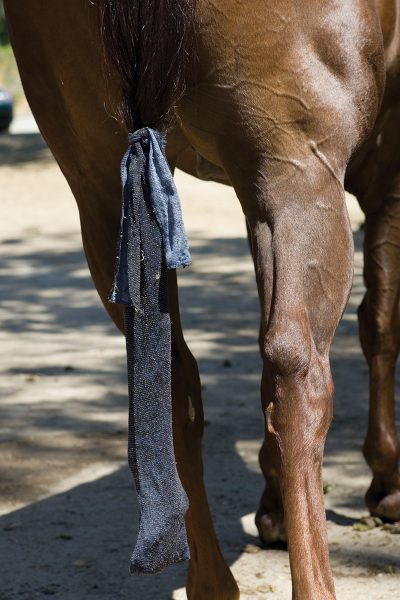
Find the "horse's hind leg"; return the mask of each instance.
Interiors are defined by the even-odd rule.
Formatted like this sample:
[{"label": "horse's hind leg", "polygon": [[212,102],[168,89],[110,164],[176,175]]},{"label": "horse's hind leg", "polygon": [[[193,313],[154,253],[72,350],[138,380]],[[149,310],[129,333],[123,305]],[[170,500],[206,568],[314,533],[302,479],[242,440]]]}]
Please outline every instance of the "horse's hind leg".
[{"label": "horse's hind leg", "polygon": [[[109,314],[119,328],[123,331],[123,312],[120,307],[108,303],[107,299],[113,277],[116,243],[119,228],[120,196],[119,164],[126,145],[126,134],[108,114],[105,107],[105,98],[118,97],[118,91],[105,82],[101,47],[96,43],[98,22],[95,7],[89,1],[75,0],[66,3],[61,0],[53,1],[50,11],[46,3],[26,2],[22,12],[15,2],[5,2],[13,43],[26,93],[32,109],[50,147],[70,184],[79,208],[83,241],[87,259],[96,288]],[[187,527],[192,558],[189,566],[188,595],[190,600],[236,600],[238,596],[237,586],[223,559],[217,543],[204,490],[201,453],[202,415],[199,381],[196,364],[185,344],[180,326],[176,282],[172,272],[169,287],[173,329],[172,392],[174,436],[177,461],[182,481],[190,500]],[[35,48],[35,53],[26,49]]]},{"label": "horse's hind leg", "polygon": [[172,387],[174,430],[174,443],[179,475],[189,497],[190,505],[186,520],[191,556],[187,586],[188,600],[236,600],[239,596],[238,587],[223,558],[214,532],[203,482],[203,472],[201,442],[203,431],[203,410],[201,398],[201,390],[197,364],[184,339],[181,328],[176,274],[173,270],[169,275],[169,297],[172,325]]},{"label": "horse's hind leg", "polygon": [[267,544],[271,543],[280,542],[286,543],[287,539],[280,481],[281,473],[279,451],[274,437],[266,427],[264,440],[259,455],[259,463],[265,479],[265,488],[260,501],[255,520],[260,539]]},{"label": "horse's hind leg", "polygon": [[[222,556],[214,530],[203,480],[202,450],[203,416],[200,381],[197,364],[184,339],[181,327],[177,284],[175,271],[168,271],[168,289],[172,328],[172,397],[173,427],[175,454],[179,475],[189,499],[189,510],[186,517],[186,524],[191,557],[187,582],[187,590],[188,600],[236,600],[240,597],[238,588],[234,579]],[[107,235],[97,228],[89,227],[81,212],[83,238],[88,258],[92,265],[92,274],[94,282],[99,292],[103,293],[102,280],[104,274],[97,263],[97,258],[101,251],[106,254],[114,255],[116,232],[111,223],[97,214],[97,220],[108,227]],[[115,306],[105,303],[111,316],[119,327],[123,329],[122,312],[115,313]],[[105,279],[112,280],[112,270]],[[93,206],[102,204],[93,202]],[[90,193],[86,199],[91,199]]]},{"label": "horse's hind leg", "polygon": [[395,392],[394,388],[395,368],[400,346],[400,307],[399,303],[400,283],[400,197],[387,197],[378,212],[367,216],[365,228],[365,264],[364,268],[367,290],[359,311],[360,337],[364,353],[368,362],[370,371],[370,407],[367,436],[364,445],[364,455],[373,473],[373,481],[366,495],[367,506],[373,515],[392,520],[400,520],[400,477],[398,465],[400,449],[396,431],[395,410]]},{"label": "horse's hind leg", "polygon": [[[398,141],[400,122],[400,109],[390,116],[382,136],[377,176],[368,195],[360,201],[366,212],[364,255],[364,269],[366,293],[359,310],[360,338],[370,371],[370,409],[367,435],[364,446],[364,455],[373,473],[372,483],[366,495],[367,505],[372,514],[388,520],[400,520],[400,483],[399,462],[400,448],[396,431],[395,408],[395,367],[400,348],[400,147]],[[370,212],[372,203],[376,208]]]},{"label": "horse's hind leg", "polygon": [[[224,147],[223,165],[233,183],[249,225],[262,314],[262,338],[263,372],[261,390],[267,443],[262,454],[262,466],[271,490],[264,496],[265,510],[277,525],[284,514],[295,600],[335,600],[335,591],[329,561],[322,479],[322,462],[325,439],[331,421],[333,386],[329,361],[330,344],[350,293],[353,271],[353,240],[346,208],[343,184],[345,170],[352,151],[362,131],[356,100],[363,83],[370,96],[369,112],[362,116],[371,124],[377,89],[367,70],[365,77],[349,95],[351,81],[346,81],[345,90],[339,85],[334,102],[330,93],[322,94],[333,84],[330,73],[322,63],[316,79],[296,80],[275,81],[268,71],[265,75],[267,96],[253,94],[244,86],[241,97],[259,101],[255,110],[253,103],[247,108],[253,119],[251,129],[244,118],[243,130],[234,129]],[[299,89],[310,90],[311,98],[299,95]],[[318,106],[314,105],[312,91],[318,89]]]},{"label": "horse's hind leg", "polygon": [[[263,469],[270,489],[265,499],[272,518],[278,520],[282,511],[280,500],[282,494],[293,581],[294,599],[334,599],[334,589],[329,564],[322,485],[322,462],[324,443],[332,415],[332,382],[328,356],[332,338],[348,297],[352,275],[352,241],[346,211],[343,191],[329,172],[313,164],[313,182],[296,182],[296,202],[291,202],[290,211],[275,206],[263,216],[248,215],[263,313],[263,359],[262,404],[265,417],[268,451],[263,458]],[[333,216],[327,219],[327,212]]]},{"label": "horse's hind leg", "polygon": [[[187,585],[188,600],[238,600],[239,593],[236,583],[222,556],[214,530],[203,481],[202,451],[203,413],[199,375],[196,361],[187,346],[183,336],[180,320],[177,283],[175,271],[170,271],[168,277],[169,308],[171,313],[172,333],[172,405],[175,455],[179,474],[188,497],[190,506],[186,518],[186,523],[191,556]],[[91,210],[90,217],[81,209],[81,218],[83,239],[94,282],[105,304],[116,324],[123,329],[122,312],[115,312],[115,306],[108,304],[104,295],[112,280],[112,261],[108,261],[109,273],[104,271],[104,264],[99,264],[99,256],[114,256],[118,224],[117,219],[111,220],[101,214],[103,202],[97,202],[97,190],[103,190],[101,185],[96,186],[95,190],[87,189],[85,199],[92,206],[97,206],[96,215]],[[100,184],[101,173],[96,170],[88,180]],[[95,217],[96,222],[101,223],[104,229],[91,226],[91,220]],[[115,204],[115,196],[102,198],[106,203]],[[108,286],[104,286],[104,280],[109,282]]]},{"label": "horse's hind leg", "polygon": [[[265,480],[265,486],[255,518],[255,522],[257,527],[260,539],[267,544],[279,542],[287,543],[281,487],[281,469],[279,451],[274,435],[266,428],[264,434],[264,439],[259,454],[259,464]],[[252,232],[248,222],[246,222],[247,235],[251,253],[253,257],[256,275],[259,269],[258,263],[259,261],[257,247],[253,247],[252,238]],[[267,313],[261,321],[259,329],[258,342],[261,358],[263,358],[264,352],[264,348],[265,330],[263,322],[270,315]],[[265,255],[264,260],[267,260],[271,250],[265,245]],[[261,315],[266,309],[261,306]],[[272,285],[272,278],[270,275],[270,281]],[[259,241],[259,246],[263,244]]]}]

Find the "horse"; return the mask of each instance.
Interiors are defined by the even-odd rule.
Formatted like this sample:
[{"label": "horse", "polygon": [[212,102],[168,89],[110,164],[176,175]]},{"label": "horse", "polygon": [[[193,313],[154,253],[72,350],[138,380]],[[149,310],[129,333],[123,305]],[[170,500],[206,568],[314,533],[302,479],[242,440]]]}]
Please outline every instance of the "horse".
[{"label": "horse", "polygon": [[[394,415],[394,371],[399,350],[400,238],[400,157],[398,139],[400,124],[400,0],[337,0],[329,4],[311,0],[295,3],[286,0],[241,2],[234,0],[163,1],[137,0],[104,1],[77,0],[44,2],[4,0],[11,38],[26,95],[42,133],[68,181],[78,205],[85,253],[96,289],[115,324],[124,333],[123,310],[107,301],[112,280],[120,209],[119,163],[126,146],[127,131],[138,124],[168,128],[168,159],[172,169],[179,167],[194,175],[222,181],[233,185],[247,221],[261,307],[260,347],[263,360],[261,391],[266,436],[260,452],[260,464],[266,483],[255,520],[262,540],[287,539],[295,600],[333,600],[336,596],[329,562],[321,473],[324,443],[332,416],[333,383],[329,363],[329,347],[349,296],[352,279],[353,245],[343,190],[355,194],[365,214],[365,273],[366,293],[359,309],[360,340],[370,371],[370,418],[363,452],[374,477],[365,499],[371,514],[392,521],[400,519],[399,447]],[[190,501],[186,521],[191,556],[186,592],[190,600],[237,600],[240,591],[221,554],[213,527],[202,477],[201,445],[203,422],[200,381],[196,361],[188,348],[181,330],[176,273],[168,271],[168,290],[172,327],[172,394],[174,443],[179,475]]]}]

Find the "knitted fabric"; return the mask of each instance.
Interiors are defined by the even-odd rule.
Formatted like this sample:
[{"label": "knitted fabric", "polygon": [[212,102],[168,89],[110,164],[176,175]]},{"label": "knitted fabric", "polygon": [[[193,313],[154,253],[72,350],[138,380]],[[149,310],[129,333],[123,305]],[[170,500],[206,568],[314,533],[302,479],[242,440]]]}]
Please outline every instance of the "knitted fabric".
[{"label": "knitted fabric", "polygon": [[121,174],[123,190],[121,222],[114,281],[109,299],[111,303],[124,303],[128,370],[129,416],[128,460],[134,478],[140,510],[138,539],[131,559],[131,572],[154,573],[169,565],[190,558],[184,518],[188,508],[188,500],[178,476],[173,447],[171,395],[171,326],[168,308],[167,269],[190,265],[191,261],[177,192],[165,154],[166,136],[149,128],[142,128],[129,136],[130,146],[122,161]]}]

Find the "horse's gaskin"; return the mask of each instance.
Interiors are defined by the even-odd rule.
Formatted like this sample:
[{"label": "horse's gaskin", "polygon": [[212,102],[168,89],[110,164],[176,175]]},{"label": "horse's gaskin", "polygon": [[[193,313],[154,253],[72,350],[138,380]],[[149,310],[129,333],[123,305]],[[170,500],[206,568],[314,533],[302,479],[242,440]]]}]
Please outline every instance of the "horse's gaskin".
[{"label": "horse's gaskin", "polygon": [[134,477],[139,502],[140,516],[139,534],[131,560],[131,572],[154,573],[169,565],[190,558],[184,518],[188,508],[188,500],[178,476],[173,447],[171,398],[171,326],[168,308],[167,269],[188,266],[191,262],[178,195],[165,154],[166,139],[164,134],[146,127],[129,135],[130,146],[122,161],[121,174],[123,191],[121,222],[114,281],[109,299],[111,303],[124,303],[128,370],[129,420],[128,461]]}]

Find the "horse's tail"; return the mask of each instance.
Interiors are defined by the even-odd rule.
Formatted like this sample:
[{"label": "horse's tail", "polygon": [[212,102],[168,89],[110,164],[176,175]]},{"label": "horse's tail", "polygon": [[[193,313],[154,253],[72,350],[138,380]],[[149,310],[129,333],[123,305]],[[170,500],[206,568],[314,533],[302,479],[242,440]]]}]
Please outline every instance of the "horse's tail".
[{"label": "horse's tail", "polygon": [[164,130],[171,119],[173,108],[183,94],[189,54],[189,44],[192,40],[195,6],[195,0],[100,0],[102,23],[102,35],[109,66],[119,74],[122,86],[122,113],[128,129],[150,126]]}]

